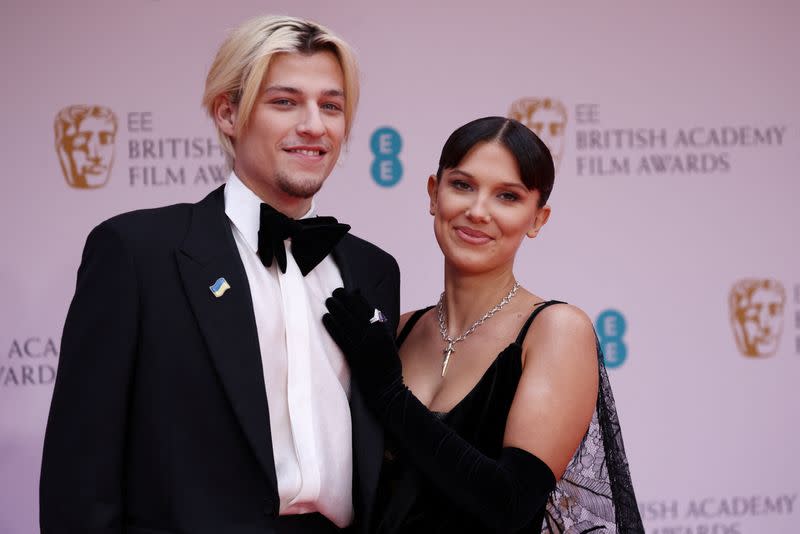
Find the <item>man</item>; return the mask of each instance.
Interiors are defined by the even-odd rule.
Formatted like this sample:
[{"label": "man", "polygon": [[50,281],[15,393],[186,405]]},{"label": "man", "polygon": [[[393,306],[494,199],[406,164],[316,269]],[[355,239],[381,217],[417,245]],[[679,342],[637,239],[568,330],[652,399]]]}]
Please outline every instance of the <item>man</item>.
[{"label": "man", "polygon": [[350,378],[344,357],[321,324],[325,299],[338,286],[358,290],[379,309],[372,320],[386,320],[393,329],[399,316],[399,274],[396,261],[377,247],[345,233],[347,227],[314,214],[313,197],[331,171],[350,128],[358,96],[357,69],[349,46],[320,25],[288,17],[262,17],[244,24],[223,43],[207,77],[204,105],[214,120],[233,170],[226,185],[194,205],[185,204],[121,215],[98,225],[88,238],[62,340],[60,363],[45,440],[41,482],[41,524],[43,532],[209,533],[332,532],[350,526],[366,532],[382,454],[382,436]]}]

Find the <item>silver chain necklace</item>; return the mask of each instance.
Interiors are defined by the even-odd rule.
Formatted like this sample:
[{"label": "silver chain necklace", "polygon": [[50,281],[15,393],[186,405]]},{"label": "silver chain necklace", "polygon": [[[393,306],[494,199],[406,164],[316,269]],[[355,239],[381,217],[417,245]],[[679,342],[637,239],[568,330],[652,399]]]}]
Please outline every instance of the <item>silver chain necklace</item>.
[{"label": "silver chain necklace", "polygon": [[447,329],[445,325],[444,300],[445,292],[442,293],[437,304],[437,313],[440,333],[446,346],[443,350],[442,378],[445,376],[446,371],[450,357],[455,351],[455,344],[464,339],[511,301],[521,284],[515,281],[510,291],[503,299],[469,327],[464,333],[454,339],[447,333]]}]

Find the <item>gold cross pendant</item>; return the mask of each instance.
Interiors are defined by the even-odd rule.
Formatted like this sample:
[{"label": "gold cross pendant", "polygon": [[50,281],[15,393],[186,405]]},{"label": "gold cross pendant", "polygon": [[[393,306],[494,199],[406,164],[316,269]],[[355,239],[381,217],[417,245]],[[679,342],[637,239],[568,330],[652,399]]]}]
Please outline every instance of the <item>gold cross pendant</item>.
[{"label": "gold cross pendant", "polygon": [[454,351],[454,342],[448,340],[448,345],[443,351],[443,361],[442,372],[441,376],[444,378],[448,364],[450,357]]}]

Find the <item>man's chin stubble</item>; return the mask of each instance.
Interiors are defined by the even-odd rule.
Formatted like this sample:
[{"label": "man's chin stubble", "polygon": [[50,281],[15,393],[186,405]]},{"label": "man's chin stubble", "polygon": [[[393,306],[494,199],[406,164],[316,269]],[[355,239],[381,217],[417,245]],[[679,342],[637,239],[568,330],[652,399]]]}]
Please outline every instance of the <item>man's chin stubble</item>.
[{"label": "man's chin stubble", "polygon": [[285,175],[281,174],[276,177],[276,181],[281,191],[286,194],[295,198],[308,199],[313,197],[322,187],[324,180],[304,179],[292,179]]}]

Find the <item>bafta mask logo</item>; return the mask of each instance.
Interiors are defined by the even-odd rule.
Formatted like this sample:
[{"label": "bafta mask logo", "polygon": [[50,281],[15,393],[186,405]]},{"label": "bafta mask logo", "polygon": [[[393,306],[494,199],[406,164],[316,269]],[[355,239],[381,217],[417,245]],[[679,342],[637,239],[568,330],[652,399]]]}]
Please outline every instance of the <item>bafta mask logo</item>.
[{"label": "bafta mask logo", "polygon": [[509,113],[509,117],[523,123],[535,133],[546,145],[550,151],[553,159],[556,172],[558,171],[564,151],[567,120],[567,109],[560,101],[550,98],[527,97],[516,100],[511,106]]},{"label": "bafta mask logo", "polygon": [[70,186],[81,189],[89,189],[103,187],[108,180],[114,159],[114,145],[117,129],[117,118],[109,108],[101,106],[72,105],[63,109],[57,114],[54,125],[55,131],[55,146],[65,179]]},{"label": "bafta mask logo", "polygon": [[784,309],[786,298],[784,287],[780,282],[768,279],[744,279],[735,283],[731,290],[729,301],[731,322],[738,348],[743,355],[751,357],[765,357],[774,355],[778,347],[782,330]]}]

